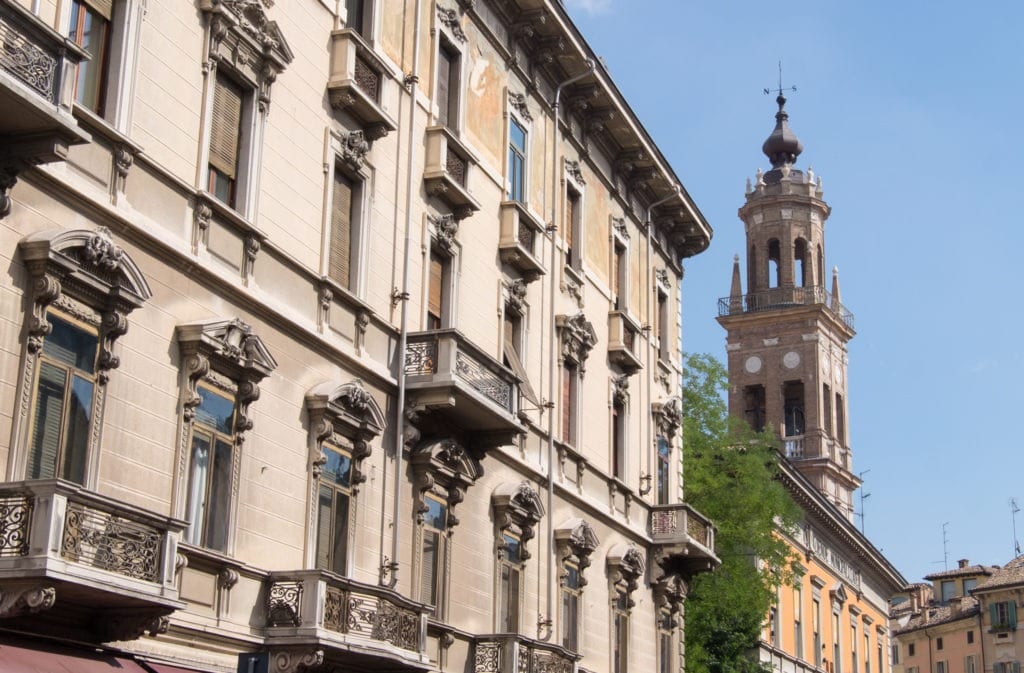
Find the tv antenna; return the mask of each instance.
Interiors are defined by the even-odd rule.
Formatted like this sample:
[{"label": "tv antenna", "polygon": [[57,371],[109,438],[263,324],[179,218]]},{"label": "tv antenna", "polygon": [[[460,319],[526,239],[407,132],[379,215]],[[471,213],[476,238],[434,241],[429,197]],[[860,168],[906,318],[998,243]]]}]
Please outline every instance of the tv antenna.
[{"label": "tv antenna", "polygon": [[789,91],[796,92],[797,88],[794,86],[784,88],[782,84],[782,63],[781,59],[778,63],[779,78],[778,79],[778,86],[776,89],[766,88],[763,89],[763,93],[767,95],[771,93],[777,93],[780,98],[783,93]]},{"label": "tv antenna", "polygon": [[943,544],[943,558],[944,570],[948,570],[948,561],[949,557],[948,548],[948,544],[949,540],[948,535],[948,530],[949,522],[945,522],[942,524]]},{"label": "tv antenna", "polygon": [[[860,512],[858,515],[861,521],[861,531],[863,535],[865,532],[865,507],[864,509],[865,502],[871,495],[871,493],[864,493],[863,483],[860,489]],[[858,474],[858,478],[863,482],[863,477],[872,470],[869,469],[862,471]]]},{"label": "tv antenna", "polygon": [[1021,547],[1016,534],[1016,525],[1015,521],[1016,517],[1016,513],[1020,511],[1017,500],[1016,498],[1010,498],[1009,503],[1011,511],[1011,515],[1013,530],[1013,536],[1015,556],[1021,556]]}]

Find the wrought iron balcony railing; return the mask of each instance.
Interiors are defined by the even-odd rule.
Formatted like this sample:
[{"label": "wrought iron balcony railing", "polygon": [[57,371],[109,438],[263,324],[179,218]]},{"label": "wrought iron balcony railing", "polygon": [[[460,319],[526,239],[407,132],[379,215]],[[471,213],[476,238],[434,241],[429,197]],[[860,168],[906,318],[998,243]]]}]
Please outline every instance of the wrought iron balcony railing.
[{"label": "wrought iron balcony railing", "polygon": [[479,636],[474,641],[474,673],[504,673],[512,671],[519,673],[576,673],[579,656],[556,645],[535,640],[516,634],[494,634]]},{"label": "wrought iron balcony railing", "polygon": [[736,297],[721,297],[718,302],[718,316],[727,316],[776,310],[795,306],[824,305],[842,322],[850,329],[854,330],[854,315],[821,286],[809,287],[778,287]]},{"label": "wrought iron balcony railing", "polygon": [[174,575],[177,546],[184,522],[160,516],[91,492],[75,484],[59,480],[43,480],[0,484],[0,580],[33,577],[76,586],[75,595],[87,596],[90,603],[99,606],[109,601],[124,603],[119,595],[141,606],[180,608]]},{"label": "wrought iron balcony railing", "polygon": [[325,659],[337,661],[355,657],[364,665],[381,658],[404,663],[410,669],[421,669],[429,665],[426,649],[426,632],[429,607],[410,600],[387,588],[362,583],[319,570],[301,570],[285,572],[273,572],[267,582],[267,596],[266,600],[268,641],[281,646],[308,642],[311,637],[325,650]]}]

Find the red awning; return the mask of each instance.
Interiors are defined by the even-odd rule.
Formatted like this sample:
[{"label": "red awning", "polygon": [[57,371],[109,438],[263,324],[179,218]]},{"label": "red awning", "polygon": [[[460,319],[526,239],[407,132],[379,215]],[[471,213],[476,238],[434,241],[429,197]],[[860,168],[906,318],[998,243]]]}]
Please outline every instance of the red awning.
[{"label": "red awning", "polygon": [[145,669],[131,659],[101,652],[56,646],[40,649],[0,644],[0,669],[5,673],[147,673]]},{"label": "red awning", "polygon": [[145,665],[155,673],[203,673],[202,671],[198,671],[195,669],[187,668],[183,668],[171,665],[146,661]]}]

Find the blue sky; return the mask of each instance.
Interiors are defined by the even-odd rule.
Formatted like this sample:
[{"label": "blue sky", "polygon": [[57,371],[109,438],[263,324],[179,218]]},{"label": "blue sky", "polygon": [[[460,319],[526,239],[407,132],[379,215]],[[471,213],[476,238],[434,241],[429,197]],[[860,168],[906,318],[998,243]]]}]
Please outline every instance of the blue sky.
[{"label": "blue sky", "polygon": [[[858,334],[850,344],[849,420],[855,472],[865,472],[865,532],[910,582],[956,564],[957,559],[1001,565],[1014,556],[1010,497],[1018,497],[1024,509],[1024,434],[1013,419],[1024,420],[1024,358],[1020,254],[1024,247],[1024,222],[1018,195],[1024,192],[1024,49],[1024,2],[991,0],[971,6],[940,0],[783,3],[661,0],[566,0],[570,13],[716,232],[710,250],[687,262],[684,286],[684,350],[724,356],[724,333],[715,321],[717,297],[728,295],[732,256],[743,250],[743,228],[735,213],[743,202],[745,179],[769,164],[759,148],[774,126],[775,102],[761,90],[777,85],[777,62],[782,59],[784,86],[797,85],[787,104],[791,126],[806,147],[797,166],[815,168],[833,211],[826,228],[826,265],[840,267],[843,302],[855,313]],[[1017,517],[1018,538],[1024,539],[1024,510]]]}]

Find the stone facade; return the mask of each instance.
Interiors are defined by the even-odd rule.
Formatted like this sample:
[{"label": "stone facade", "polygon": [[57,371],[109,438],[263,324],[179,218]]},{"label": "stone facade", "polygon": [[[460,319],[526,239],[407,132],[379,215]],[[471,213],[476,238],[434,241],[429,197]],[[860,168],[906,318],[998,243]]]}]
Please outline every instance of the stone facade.
[{"label": "stone facade", "polygon": [[[0,56],[0,108],[26,110],[24,118],[0,120],[0,136],[19,139],[2,158],[0,240],[9,279],[0,290],[0,466],[0,627],[23,632],[17,646],[36,651],[59,647],[47,638],[100,645],[121,659],[197,670],[608,671],[682,670],[682,599],[691,575],[714,567],[714,526],[682,501],[679,408],[682,262],[708,246],[712,231],[558,2],[200,0],[196,3],[0,1],[0,28],[25,42],[21,55],[71,54],[47,89],[32,88],[9,50]],[[86,58],[65,35],[105,52]],[[104,30],[84,40],[85,19]]]}]

